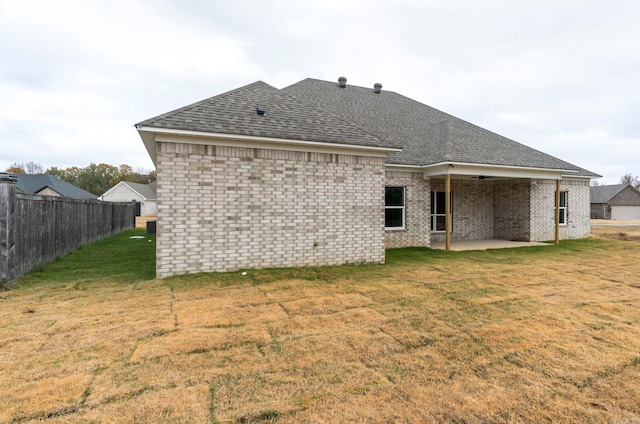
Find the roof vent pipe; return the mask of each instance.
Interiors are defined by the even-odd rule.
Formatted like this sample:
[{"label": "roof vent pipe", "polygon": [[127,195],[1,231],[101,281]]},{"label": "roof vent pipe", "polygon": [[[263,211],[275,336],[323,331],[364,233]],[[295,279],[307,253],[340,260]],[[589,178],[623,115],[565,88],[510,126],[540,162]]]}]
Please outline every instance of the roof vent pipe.
[{"label": "roof vent pipe", "polygon": [[339,77],[338,81],[340,89],[341,88],[345,88],[346,86],[347,78],[345,77]]},{"label": "roof vent pipe", "polygon": [[379,83],[375,83],[374,86],[374,91],[376,94],[380,94],[381,92],[382,86],[383,85]]}]

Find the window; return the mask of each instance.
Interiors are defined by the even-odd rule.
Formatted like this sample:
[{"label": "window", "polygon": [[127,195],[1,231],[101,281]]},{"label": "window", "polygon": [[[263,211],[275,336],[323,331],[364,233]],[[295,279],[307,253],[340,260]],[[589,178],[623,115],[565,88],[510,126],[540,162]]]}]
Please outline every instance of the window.
[{"label": "window", "polygon": [[404,229],[405,213],[405,187],[385,187],[385,229]]},{"label": "window", "polygon": [[562,225],[567,225],[568,219],[568,207],[567,209],[568,201],[568,192],[566,191],[561,191],[560,194],[560,203],[559,210],[560,214],[559,219],[559,224]]},{"label": "window", "polygon": [[[430,211],[431,223],[431,232],[444,232],[446,227],[445,221],[446,215],[446,200],[445,191],[431,191],[431,207]],[[450,218],[452,217],[453,205],[453,197],[451,194],[450,199]],[[450,219],[450,228],[453,229],[452,219]]]}]

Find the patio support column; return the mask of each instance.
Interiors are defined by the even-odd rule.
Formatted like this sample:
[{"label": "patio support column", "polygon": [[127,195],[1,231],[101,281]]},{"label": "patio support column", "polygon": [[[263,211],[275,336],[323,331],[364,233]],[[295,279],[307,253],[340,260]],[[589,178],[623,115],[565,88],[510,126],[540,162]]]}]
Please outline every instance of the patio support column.
[{"label": "patio support column", "polygon": [[451,238],[451,231],[450,233],[451,225],[450,219],[451,207],[451,176],[447,173],[446,177],[445,190],[445,250],[448,251],[450,250]]},{"label": "patio support column", "polygon": [[556,179],[556,183],[555,204],[556,205],[555,212],[555,244],[558,245],[560,238],[560,197],[561,181]]}]

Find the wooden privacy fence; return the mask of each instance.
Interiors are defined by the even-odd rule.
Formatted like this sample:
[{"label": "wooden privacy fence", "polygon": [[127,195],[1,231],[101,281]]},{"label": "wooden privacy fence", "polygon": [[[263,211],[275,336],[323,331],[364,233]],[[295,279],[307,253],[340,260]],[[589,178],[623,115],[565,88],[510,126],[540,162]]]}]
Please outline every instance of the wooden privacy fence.
[{"label": "wooden privacy fence", "polygon": [[67,254],[84,245],[121,232],[135,226],[135,203],[114,203],[95,200],[85,200],[17,194],[15,186],[16,177],[5,173],[0,173],[0,284],[8,285],[37,266],[51,261],[57,257]]}]

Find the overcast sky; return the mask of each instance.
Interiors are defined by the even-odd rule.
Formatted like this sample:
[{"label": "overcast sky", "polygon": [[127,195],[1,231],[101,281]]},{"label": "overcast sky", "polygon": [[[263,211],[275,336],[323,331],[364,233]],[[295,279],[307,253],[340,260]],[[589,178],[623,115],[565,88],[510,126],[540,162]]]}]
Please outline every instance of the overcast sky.
[{"label": "overcast sky", "polygon": [[341,75],[351,84],[369,87],[379,81],[385,90],[394,91],[602,175],[601,184],[615,184],[624,173],[640,174],[640,3],[636,0],[415,0],[376,2],[355,0],[253,1],[243,0],[65,1],[0,0],[0,171],[17,162],[39,162],[45,167],[87,166],[91,163],[128,164],[136,168],[154,169],[134,124],[148,118],[261,79],[279,89],[308,77],[334,81]]}]

